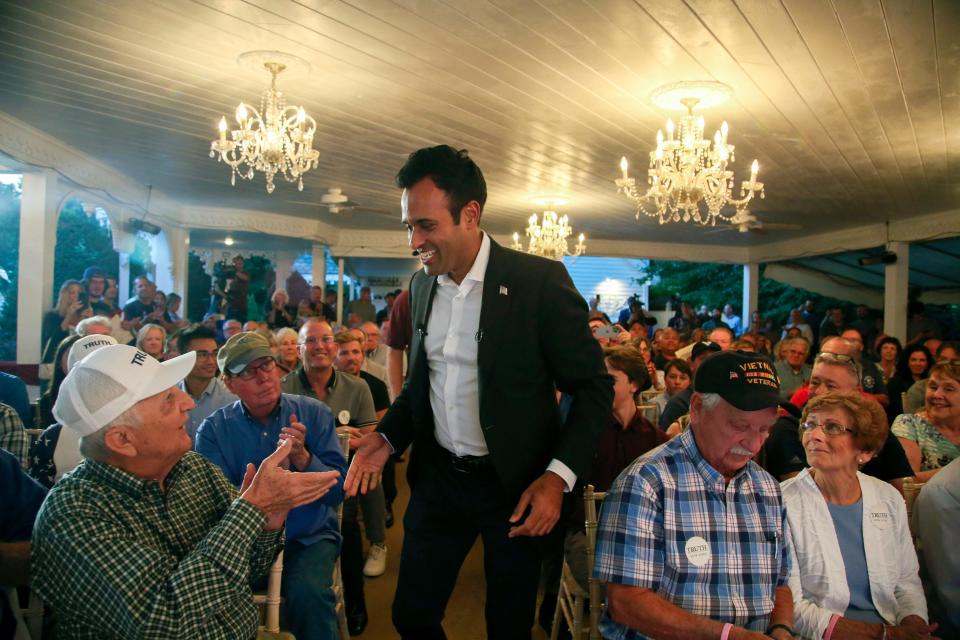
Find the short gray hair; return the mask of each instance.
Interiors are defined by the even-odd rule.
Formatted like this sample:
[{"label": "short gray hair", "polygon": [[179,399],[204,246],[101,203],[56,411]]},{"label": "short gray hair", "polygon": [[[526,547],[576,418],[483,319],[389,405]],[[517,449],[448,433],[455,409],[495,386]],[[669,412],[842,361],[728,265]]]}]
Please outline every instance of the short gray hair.
[{"label": "short gray hair", "polygon": [[164,327],[158,324],[149,323],[144,325],[138,330],[135,343],[138,349],[142,349],[142,344],[151,330],[159,330],[162,335],[162,343],[166,344],[167,333]]},{"label": "short gray hair", "polygon": [[710,392],[712,393],[696,393],[695,395],[699,396],[701,401],[701,405],[704,410],[711,411],[719,407],[720,402],[724,401],[720,394]]},{"label": "short gray hair", "polygon": [[94,433],[81,437],[79,447],[81,455],[85,458],[96,461],[105,462],[112,455],[105,442],[106,433],[114,427],[121,426],[139,427],[143,422],[142,417],[137,409],[137,405],[134,405],[115,418],[106,425]]},{"label": "short gray hair", "polygon": [[83,337],[88,335],[88,331],[91,326],[100,326],[106,329],[108,333],[112,332],[113,328],[110,318],[100,315],[82,319],[77,325],[75,330],[78,336]]}]

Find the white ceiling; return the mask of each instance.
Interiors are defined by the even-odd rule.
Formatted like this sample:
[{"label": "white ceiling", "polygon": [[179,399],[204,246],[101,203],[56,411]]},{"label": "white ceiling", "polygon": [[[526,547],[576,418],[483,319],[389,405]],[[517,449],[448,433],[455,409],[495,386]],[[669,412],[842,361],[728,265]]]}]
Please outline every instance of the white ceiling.
[{"label": "white ceiling", "polygon": [[[758,241],[753,234],[702,234],[703,230],[634,220],[631,205],[614,191],[621,154],[640,168],[668,114],[651,105],[649,92],[668,81],[702,79],[723,81],[735,90],[732,102],[704,112],[710,132],[725,118],[737,147],[736,178],[745,179],[750,160],[758,157],[768,197],[753,208],[764,222],[802,222],[802,232],[770,231],[764,242],[960,208],[960,3],[955,0],[581,0],[513,0],[442,2],[423,0],[247,0],[95,1],[27,0],[0,3],[0,109],[187,205],[249,209],[314,218],[345,228],[394,229],[399,220],[360,211],[337,218],[313,205],[328,187],[337,186],[362,205],[398,211],[398,197],[392,178],[410,150],[442,142],[468,149],[486,174],[490,193],[484,223],[495,234],[521,230],[535,194],[565,195],[574,227],[594,238],[739,245]],[[230,188],[228,169],[207,156],[220,114],[231,114],[240,100],[257,103],[269,76],[237,66],[237,55],[253,49],[280,49],[308,60],[313,71],[305,77],[279,79],[291,103],[302,104],[317,121],[320,167],[308,173],[304,193],[284,182],[268,197],[261,177]]]}]

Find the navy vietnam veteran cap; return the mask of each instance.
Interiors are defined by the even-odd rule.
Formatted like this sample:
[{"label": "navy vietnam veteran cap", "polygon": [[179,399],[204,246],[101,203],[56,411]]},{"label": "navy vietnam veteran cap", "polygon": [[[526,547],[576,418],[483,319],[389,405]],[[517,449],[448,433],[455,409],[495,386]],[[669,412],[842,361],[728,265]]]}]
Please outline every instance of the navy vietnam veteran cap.
[{"label": "navy vietnam veteran cap", "polygon": [[709,355],[700,365],[696,372],[694,382],[694,390],[699,393],[715,393],[721,396],[726,402],[743,411],[754,411],[778,406],[780,383],[773,365],[766,357],[753,353],[738,351],[726,351]]}]

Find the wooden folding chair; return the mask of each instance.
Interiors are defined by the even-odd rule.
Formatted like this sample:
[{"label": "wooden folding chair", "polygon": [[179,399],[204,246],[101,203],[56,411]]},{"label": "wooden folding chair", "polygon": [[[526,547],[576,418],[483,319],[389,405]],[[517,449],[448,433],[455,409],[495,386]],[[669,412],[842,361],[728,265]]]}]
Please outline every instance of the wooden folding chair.
[{"label": "wooden folding chair", "polygon": [[[559,632],[561,616],[565,621],[575,640],[600,640],[599,622],[603,606],[602,584],[592,577],[592,568],[594,563],[598,514],[597,504],[606,497],[606,492],[596,492],[593,485],[589,484],[584,488],[585,528],[587,540],[587,564],[589,568],[588,589],[584,590],[575,577],[565,557],[563,564],[561,580],[551,631],[550,640],[557,640]],[[589,612],[586,611],[586,601],[589,597]]]},{"label": "wooden folding chair", "polygon": [[656,426],[658,424],[659,416],[659,407],[654,403],[647,403],[643,404],[638,404],[636,408],[640,411],[642,416]]}]

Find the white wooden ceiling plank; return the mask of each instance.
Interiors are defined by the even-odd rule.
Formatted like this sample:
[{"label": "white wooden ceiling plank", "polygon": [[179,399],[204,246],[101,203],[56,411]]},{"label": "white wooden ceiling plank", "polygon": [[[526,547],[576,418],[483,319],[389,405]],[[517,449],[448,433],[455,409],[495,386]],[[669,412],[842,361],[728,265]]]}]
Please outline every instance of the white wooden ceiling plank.
[{"label": "white wooden ceiling plank", "polygon": [[748,3],[752,11],[748,14],[734,5],[698,0],[691,0],[690,3],[698,18],[715,41],[720,42],[726,53],[735,63],[751,73],[751,79],[769,99],[777,95],[776,106],[793,125],[796,135],[802,139],[825,166],[834,184],[847,198],[851,198],[861,179],[846,156],[849,149],[863,152],[847,132],[838,132],[845,140],[838,142],[829,128],[803,95],[800,85],[821,81],[820,75],[803,50],[799,37],[781,6],[768,4],[761,9],[756,3]]},{"label": "white wooden ceiling plank", "polygon": [[837,28],[824,29],[825,21],[837,25],[837,18],[831,3],[822,0],[818,3],[786,1],[785,7],[822,75],[831,98],[837,101],[845,121],[839,121],[833,126],[846,127],[855,135],[865,154],[873,173],[879,178],[879,184],[872,182],[870,188],[884,191],[893,205],[902,208],[908,204],[911,195],[904,188],[903,177],[896,162],[892,151],[856,66],[856,62],[848,42]]},{"label": "white wooden ceiling plank", "polygon": [[901,86],[892,44],[880,3],[861,4],[834,2],[835,10],[841,22],[844,35],[849,41],[856,60],[856,64],[874,104],[885,134],[890,141],[898,167],[903,175],[905,186],[915,202],[920,196],[916,180],[923,172],[922,162],[911,128],[911,123]]},{"label": "white wooden ceiling plank", "polygon": [[[938,64],[934,28],[933,3],[888,1],[883,4],[886,22],[891,38],[901,86],[911,122],[911,129],[921,162],[924,187],[931,189],[943,189],[948,187],[939,92]],[[960,65],[947,63],[946,73],[960,74]]]},{"label": "white wooden ceiling plank", "polygon": [[[960,184],[960,107],[960,46],[957,37],[957,30],[960,25],[960,3],[950,0],[935,0],[934,6],[935,36],[937,48],[937,64],[939,84],[939,101],[941,109],[941,128],[945,146],[944,160],[948,179],[953,185]],[[960,191],[955,191],[954,198],[960,198]],[[960,202],[955,207],[960,207]]]}]

